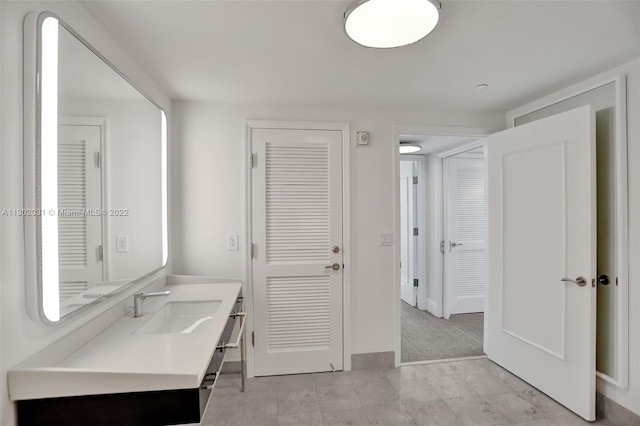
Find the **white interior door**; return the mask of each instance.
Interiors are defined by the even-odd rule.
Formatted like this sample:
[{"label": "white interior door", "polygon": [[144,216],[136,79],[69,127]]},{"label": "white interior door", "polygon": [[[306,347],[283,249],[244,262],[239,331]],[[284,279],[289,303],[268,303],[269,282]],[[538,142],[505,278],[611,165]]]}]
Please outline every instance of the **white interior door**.
[{"label": "white interior door", "polygon": [[[485,322],[485,351],[489,358],[528,382],[587,420],[595,420],[595,351],[596,287],[591,283],[596,274],[595,243],[596,239],[595,194],[595,130],[592,112],[588,106],[560,114],[490,136],[488,144],[488,173],[489,285],[487,310]],[[582,276],[587,284],[580,286],[562,279],[581,280]]]},{"label": "white interior door", "polygon": [[400,237],[401,251],[401,299],[412,306],[416,306],[417,301],[416,299],[417,287],[414,286],[415,268],[415,239],[414,235],[415,219],[415,203],[413,178],[414,176],[414,165],[413,161],[400,161],[400,197],[401,233]]},{"label": "white interior door", "polygon": [[102,267],[102,258],[100,250],[102,243],[102,215],[85,215],[89,210],[101,209],[101,176],[98,158],[101,143],[101,128],[97,126],[69,125],[59,125],[58,130],[58,160],[59,250],[60,299],[63,300],[81,292],[103,280]]},{"label": "white interior door", "polygon": [[448,176],[446,194],[447,201],[445,214],[447,225],[445,230],[450,249],[445,253],[445,275],[446,315],[484,311],[484,298],[486,283],[486,257],[485,234],[486,225],[485,210],[485,179],[483,158],[448,158]]},{"label": "white interior door", "polygon": [[341,370],[343,357],[342,346],[343,335],[342,320],[343,311],[342,236],[342,135],[340,131],[273,129],[253,129],[251,135],[253,161],[252,176],[252,207],[254,330],[255,334],[254,367],[256,376]]}]

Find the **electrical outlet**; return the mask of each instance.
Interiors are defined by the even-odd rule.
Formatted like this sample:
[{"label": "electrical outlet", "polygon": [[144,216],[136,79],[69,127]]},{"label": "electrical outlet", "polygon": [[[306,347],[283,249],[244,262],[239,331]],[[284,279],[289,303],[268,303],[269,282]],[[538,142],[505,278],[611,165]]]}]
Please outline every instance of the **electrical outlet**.
[{"label": "electrical outlet", "polygon": [[230,251],[238,251],[239,249],[239,236],[236,234],[232,235],[228,235],[227,242],[227,250]]}]

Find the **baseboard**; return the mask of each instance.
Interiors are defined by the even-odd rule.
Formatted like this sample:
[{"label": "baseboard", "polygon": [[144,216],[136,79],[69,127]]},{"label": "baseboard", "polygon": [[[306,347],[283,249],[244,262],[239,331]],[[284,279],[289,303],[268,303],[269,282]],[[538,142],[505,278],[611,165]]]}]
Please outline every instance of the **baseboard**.
[{"label": "baseboard", "polygon": [[636,414],[609,398],[598,392],[596,394],[596,417],[599,419],[605,419],[612,424],[625,425],[640,425],[640,416]]},{"label": "baseboard", "polygon": [[442,317],[442,310],[439,303],[438,304],[435,300],[428,298],[427,297],[426,304],[426,311],[427,311],[435,316],[439,318]]},{"label": "baseboard", "polygon": [[366,370],[387,369],[391,369],[395,367],[395,353],[391,351],[389,352],[366,353],[362,354],[351,354],[352,363],[351,368],[353,370]]}]

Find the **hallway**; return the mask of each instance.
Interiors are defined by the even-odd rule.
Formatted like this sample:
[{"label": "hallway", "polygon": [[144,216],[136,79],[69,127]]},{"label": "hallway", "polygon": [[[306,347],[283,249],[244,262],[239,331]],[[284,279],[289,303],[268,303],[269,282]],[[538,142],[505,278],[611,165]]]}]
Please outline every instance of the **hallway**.
[{"label": "hallway", "polygon": [[452,315],[449,320],[435,317],[427,311],[423,311],[402,302],[401,321],[402,326],[401,349],[401,363],[421,361],[460,358],[483,355],[483,313],[479,313]]}]

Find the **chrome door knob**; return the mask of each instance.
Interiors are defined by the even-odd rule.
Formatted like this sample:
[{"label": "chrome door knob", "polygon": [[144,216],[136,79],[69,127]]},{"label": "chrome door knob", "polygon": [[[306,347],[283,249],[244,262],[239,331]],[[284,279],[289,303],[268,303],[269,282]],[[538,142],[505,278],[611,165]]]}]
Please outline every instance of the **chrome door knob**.
[{"label": "chrome door knob", "polygon": [[452,244],[451,242],[451,247],[454,248],[458,246],[463,246],[463,243],[461,243],[453,242]]},{"label": "chrome door knob", "polygon": [[602,285],[609,285],[611,281],[609,276],[605,274],[603,274],[598,277],[598,283]]},{"label": "chrome door knob", "polygon": [[581,287],[586,286],[587,282],[587,281],[584,277],[580,276],[574,280],[567,278],[562,278],[561,281],[566,282],[570,282],[576,284]]},{"label": "chrome door knob", "polygon": [[325,269],[333,269],[331,270],[336,271],[340,270],[340,264],[338,263],[332,263],[334,264],[325,266]]}]

